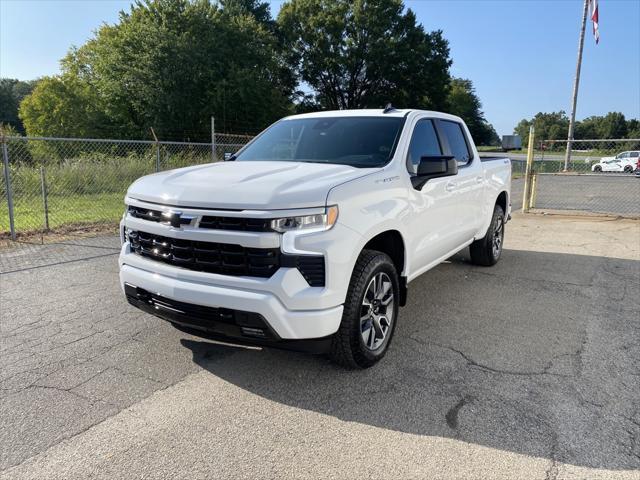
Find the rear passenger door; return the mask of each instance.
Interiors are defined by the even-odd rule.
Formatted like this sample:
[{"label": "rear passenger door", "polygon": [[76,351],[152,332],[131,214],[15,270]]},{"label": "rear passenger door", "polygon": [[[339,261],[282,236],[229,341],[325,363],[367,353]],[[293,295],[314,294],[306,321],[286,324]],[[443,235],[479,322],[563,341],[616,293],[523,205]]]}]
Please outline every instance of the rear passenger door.
[{"label": "rear passenger door", "polygon": [[451,177],[448,186],[456,204],[455,213],[449,221],[454,243],[459,246],[471,240],[477,233],[483,221],[488,214],[485,210],[485,201],[484,194],[485,188],[483,170],[480,159],[475,157],[474,150],[468,132],[462,123],[450,120],[438,119],[436,124],[445,154],[454,156],[458,164],[458,173],[455,177]]}]

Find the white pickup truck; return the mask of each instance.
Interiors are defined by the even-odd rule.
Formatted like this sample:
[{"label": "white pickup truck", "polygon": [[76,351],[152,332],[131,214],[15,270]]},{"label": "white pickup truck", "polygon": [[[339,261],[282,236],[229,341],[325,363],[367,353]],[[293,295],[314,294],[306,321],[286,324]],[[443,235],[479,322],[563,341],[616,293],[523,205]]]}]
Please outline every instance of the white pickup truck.
[{"label": "white pickup truck", "polygon": [[398,319],[399,307],[406,303],[408,283],[468,245],[472,263],[487,266],[497,263],[502,251],[505,224],[510,215],[510,160],[503,158],[480,158],[465,124],[459,117],[430,111],[387,109],[335,111],[290,116],[275,123],[226,161],[163,172],[141,178],[131,185],[126,196],[126,210],[121,225],[120,281],[129,303],[197,334],[237,343],[328,353],[334,361],[351,368],[367,368],[382,358],[389,347]]}]

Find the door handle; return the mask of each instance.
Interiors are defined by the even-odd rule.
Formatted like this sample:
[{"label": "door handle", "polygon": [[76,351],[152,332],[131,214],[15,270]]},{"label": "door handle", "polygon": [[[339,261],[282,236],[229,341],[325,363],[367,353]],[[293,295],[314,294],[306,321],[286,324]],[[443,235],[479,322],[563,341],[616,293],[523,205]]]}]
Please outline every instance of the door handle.
[{"label": "door handle", "polygon": [[452,182],[450,182],[446,184],[445,189],[446,191],[450,192],[456,189],[456,184]]},{"label": "door handle", "polygon": [[484,180],[485,179],[481,176],[477,176],[476,178],[476,182],[478,183],[482,183]]}]

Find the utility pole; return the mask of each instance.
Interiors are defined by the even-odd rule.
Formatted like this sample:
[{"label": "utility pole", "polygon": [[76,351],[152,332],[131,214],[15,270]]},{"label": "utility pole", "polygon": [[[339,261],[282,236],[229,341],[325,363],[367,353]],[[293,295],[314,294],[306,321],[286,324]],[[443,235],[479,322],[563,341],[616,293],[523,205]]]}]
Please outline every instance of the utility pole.
[{"label": "utility pole", "polygon": [[573,90],[572,106],[570,120],[564,168],[565,173],[568,170],[574,136],[575,124],[576,109],[579,86],[585,33],[589,2],[589,0],[584,0],[582,23],[580,33],[578,51],[578,55]]}]

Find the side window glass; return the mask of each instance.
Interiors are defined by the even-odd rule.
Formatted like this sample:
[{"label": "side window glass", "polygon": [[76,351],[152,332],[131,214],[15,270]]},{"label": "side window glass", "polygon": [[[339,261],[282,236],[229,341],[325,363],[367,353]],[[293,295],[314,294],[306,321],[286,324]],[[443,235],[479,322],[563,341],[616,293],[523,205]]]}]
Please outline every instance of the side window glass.
[{"label": "side window glass", "polygon": [[417,166],[420,162],[421,157],[435,155],[443,155],[440,146],[432,120],[426,119],[418,121],[414,129],[411,140],[407,160],[407,168],[410,173],[415,175],[417,172]]},{"label": "side window glass", "polygon": [[440,123],[442,130],[448,141],[451,153],[456,159],[459,166],[463,166],[469,163],[471,159],[471,154],[464,135],[461,125],[457,122],[442,120]]},{"label": "side window glass", "polygon": [[634,151],[635,152],[631,152],[630,155],[631,158],[638,158],[640,156],[640,152]]}]

